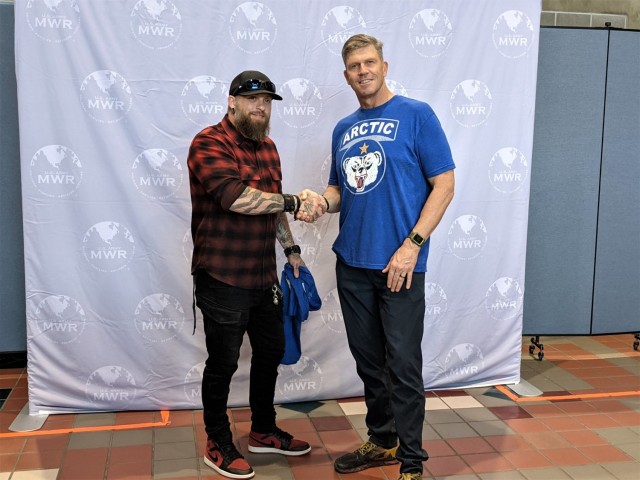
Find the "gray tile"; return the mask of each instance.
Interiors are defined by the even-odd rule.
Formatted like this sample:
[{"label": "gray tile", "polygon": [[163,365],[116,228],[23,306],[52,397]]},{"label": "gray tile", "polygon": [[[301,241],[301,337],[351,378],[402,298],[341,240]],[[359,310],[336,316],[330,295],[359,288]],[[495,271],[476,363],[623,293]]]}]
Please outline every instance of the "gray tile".
[{"label": "gray tile", "polygon": [[308,417],[333,416],[340,416],[344,414],[337,401],[325,401],[324,404],[313,410],[308,413]]},{"label": "gray tile", "polygon": [[451,438],[458,438],[477,437],[478,435],[475,430],[468,425],[464,423],[447,423],[441,424],[433,425],[433,429],[444,439]]},{"label": "gray tile", "polygon": [[432,427],[428,425],[424,425],[423,427],[422,438],[424,440],[436,440],[441,438],[439,434]]},{"label": "gray tile", "polygon": [[455,411],[448,409],[441,410],[433,410],[426,412],[425,419],[425,423],[433,425],[435,424],[450,423],[462,422],[463,421],[460,416],[457,415]]},{"label": "gray tile", "polygon": [[543,11],[541,15],[541,26],[555,26],[555,12],[545,12]]},{"label": "gray tile", "polygon": [[559,468],[555,467],[550,467],[546,468],[524,469],[518,471],[528,480],[560,480],[571,479],[571,477]]},{"label": "gray tile", "polygon": [[194,458],[195,459],[178,459],[155,461],[153,463],[154,480],[163,479],[174,479],[186,477],[193,477],[198,478],[198,470],[199,460]]},{"label": "gray tile", "polygon": [[523,480],[526,478],[517,471],[503,471],[501,472],[479,473],[479,477],[483,480]]},{"label": "gray tile", "polygon": [[584,465],[580,466],[573,466],[561,467],[572,479],[581,480],[616,480],[616,477],[599,465]]},{"label": "gray tile", "polygon": [[195,441],[195,431],[193,427],[178,427],[158,428],[154,430],[154,443],[158,444],[161,443],[169,443],[189,441]]},{"label": "gray tile", "polygon": [[186,459],[195,458],[199,456],[196,451],[196,447],[195,442],[191,441],[191,442],[161,443],[155,445],[154,450],[154,461],[177,459]]},{"label": "gray tile", "polygon": [[627,24],[627,17],[622,15],[593,14],[591,27],[605,27],[606,22],[609,22],[611,27],[620,28],[626,28]]},{"label": "gray tile", "polygon": [[112,446],[116,447],[138,445],[144,445],[151,444],[153,440],[153,429],[144,429],[140,430],[131,430],[113,431]]},{"label": "gray tile", "polygon": [[69,440],[68,449],[102,448],[109,447],[111,443],[112,431],[87,432],[76,432],[72,433]]},{"label": "gray tile", "polygon": [[640,476],[640,463],[636,462],[614,462],[610,463],[606,463],[602,465],[604,469],[613,474],[619,480],[637,480]]},{"label": "gray tile", "polygon": [[640,442],[640,437],[633,429],[626,427],[617,427],[615,428],[606,428],[594,430],[597,434],[612,444],[615,445],[630,444],[628,443],[639,444]]},{"label": "gray tile", "polygon": [[636,443],[632,443],[629,444],[616,445],[616,449],[617,448],[636,460],[636,461],[640,461],[640,444]]},{"label": "gray tile", "polygon": [[516,433],[503,422],[499,420],[496,421],[469,422],[469,426],[475,430],[480,436],[499,435],[512,435]]},{"label": "gray tile", "polygon": [[480,421],[491,421],[500,420],[487,408],[468,408],[464,409],[455,409],[456,414],[460,416],[463,420],[467,422]]},{"label": "gray tile", "polygon": [[363,429],[367,428],[366,423],[365,424],[366,415],[362,414],[358,414],[356,415],[351,415],[347,416],[348,419],[354,429]]}]

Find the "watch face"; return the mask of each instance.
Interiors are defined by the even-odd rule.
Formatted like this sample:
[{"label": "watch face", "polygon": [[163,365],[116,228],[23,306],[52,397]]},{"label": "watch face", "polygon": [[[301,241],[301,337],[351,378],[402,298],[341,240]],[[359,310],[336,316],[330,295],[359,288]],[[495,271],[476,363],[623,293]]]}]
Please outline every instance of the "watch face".
[{"label": "watch face", "polygon": [[425,240],[422,236],[415,232],[412,232],[410,235],[410,239],[416,244],[419,246],[421,246],[424,244]]}]

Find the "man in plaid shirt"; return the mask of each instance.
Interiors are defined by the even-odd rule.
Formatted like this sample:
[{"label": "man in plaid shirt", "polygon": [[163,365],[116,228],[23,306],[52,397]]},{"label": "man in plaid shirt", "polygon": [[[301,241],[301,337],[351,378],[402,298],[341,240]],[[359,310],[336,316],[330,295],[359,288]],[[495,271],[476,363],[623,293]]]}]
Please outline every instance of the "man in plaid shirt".
[{"label": "man in plaid shirt", "polygon": [[294,243],[285,211],[296,214],[300,208],[311,211],[318,206],[309,201],[302,203],[298,196],[282,194],[280,158],[274,142],[268,136],[272,100],[282,100],[267,76],[257,71],[244,71],[234,78],[230,86],[227,113],[220,123],[205,128],[195,136],[190,147],[188,161],[192,206],[191,230],[194,244],[192,263],[196,303],[203,313],[208,356],[203,373],[202,396],[205,429],[208,438],[204,462],[221,475],[231,478],[251,478],[256,474],[234,445],[226,411],[231,379],[237,368],[244,332],[248,333],[252,349],[249,400],[252,415],[248,450],[255,453],[278,453],[286,455],[304,455],[312,449],[308,443],[294,438],[276,426],[274,400],[277,369],[284,354],[284,335],[276,266],[275,239],[281,244],[297,278],[299,267],[303,265],[299,247]]}]

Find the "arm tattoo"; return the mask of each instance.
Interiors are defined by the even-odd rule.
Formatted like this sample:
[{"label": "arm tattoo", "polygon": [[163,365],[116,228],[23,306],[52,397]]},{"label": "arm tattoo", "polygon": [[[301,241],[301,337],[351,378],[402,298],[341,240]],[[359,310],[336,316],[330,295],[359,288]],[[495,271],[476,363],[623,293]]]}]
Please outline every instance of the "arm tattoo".
[{"label": "arm tattoo", "polygon": [[278,194],[263,192],[253,188],[247,187],[231,206],[230,210],[234,212],[249,215],[258,215],[283,212],[284,202],[282,195]]},{"label": "arm tattoo", "polygon": [[278,216],[276,228],[276,237],[282,247],[287,248],[295,243],[291,232],[286,214],[282,211]]}]

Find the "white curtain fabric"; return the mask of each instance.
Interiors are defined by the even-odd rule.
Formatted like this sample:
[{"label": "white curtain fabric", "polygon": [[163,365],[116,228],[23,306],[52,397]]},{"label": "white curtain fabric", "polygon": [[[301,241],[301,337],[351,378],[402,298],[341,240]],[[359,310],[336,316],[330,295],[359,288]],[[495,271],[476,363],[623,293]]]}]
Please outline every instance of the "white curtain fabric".
[{"label": "white curtain fabric", "polygon": [[[344,80],[340,48],[352,33],[369,33],[383,40],[389,68],[387,83],[394,92],[428,102],[437,113],[450,140],[456,165],[456,196],[433,237],[426,278],[427,306],[423,344],[425,389],[437,389],[513,383],[519,380],[527,223],[541,0],[407,0],[221,1],[199,0],[28,0],[15,3],[16,63],[19,104],[28,335],[29,411],[34,414],[86,411],[201,408],[200,385],[206,355],[200,312],[193,332],[189,185],[186,159],[189,142],[200,129],[223,118],[230,80],[243,69],[258,69],[270,76],[285,99],[272,107],[272,134],[282,157],[285,192],[295,193],[306,187],[321,191],[326,187],[330,158],[330,136],[335,122],[357,108],[356,98]],[[295,365],[281,367],[274,400],[279,403],[360,395],[363,391],[348,347],[336,289],[332,243],[337,231],[337,215],[327,215],[313,225],[292,222],[292,231],[313,274],[323,302],[322,310],[312,313],[302,328],[302,359]],[[232,385],[230,406],[247,404],[250,349],[247,341]]]}]

